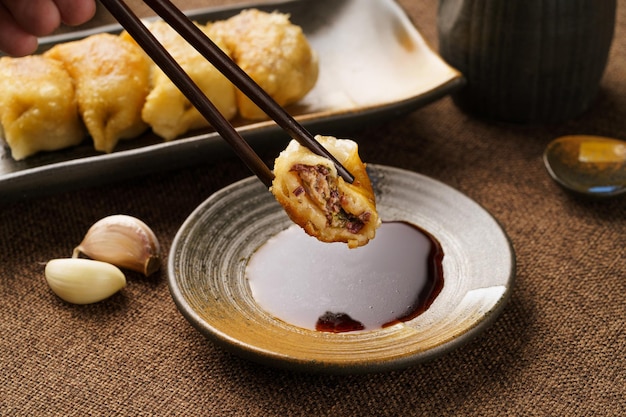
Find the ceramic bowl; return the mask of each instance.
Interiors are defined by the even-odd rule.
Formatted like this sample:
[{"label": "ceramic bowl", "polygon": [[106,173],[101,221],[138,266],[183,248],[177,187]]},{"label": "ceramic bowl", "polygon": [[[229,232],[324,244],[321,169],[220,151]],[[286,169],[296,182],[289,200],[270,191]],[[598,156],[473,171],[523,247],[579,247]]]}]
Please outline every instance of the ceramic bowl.
[{"label": "ceramic bowl", "polygon": [[183,316],[200,332],[213,342],[240,356],[268,365],[307,372],[354,373],[385,371],[410,366],[438,356],[458,347],[484,330],[500,313],[512,289],[515,272],[515,256],[507,235],[495,219],[477,203],[453,188],[417,173],[379,165],[368,165],[376,195],[378,211],[384,221],[404,221],[420,227],[438,240],[444,251],[443,263],[444,285],[441,292],[425,312],[411,320],[384,328],[345,333],[328,333],[305,329],[275,318],[258,305],[253,296],[245,274],[247,263],[256,250],[272,237],[292,224],[270,192],[254,177],[235,183],[211,196],[188,217],[174,239],[168,261],[168,278],[172,297]]}]

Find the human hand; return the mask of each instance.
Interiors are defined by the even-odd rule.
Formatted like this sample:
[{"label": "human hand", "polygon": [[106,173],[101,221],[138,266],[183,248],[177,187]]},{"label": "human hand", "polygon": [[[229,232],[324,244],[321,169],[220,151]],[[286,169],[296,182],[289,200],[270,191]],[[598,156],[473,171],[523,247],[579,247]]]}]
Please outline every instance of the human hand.
[{"label": "human hand", "polygon": [[37,47],[37,37],[47,35],[54,31],[62,23],[69,25],[78,25],[86,22],[94,16],[96,8],[94,0],[0,0],[0,50],[15,56],[21,56],[33,53]]}]

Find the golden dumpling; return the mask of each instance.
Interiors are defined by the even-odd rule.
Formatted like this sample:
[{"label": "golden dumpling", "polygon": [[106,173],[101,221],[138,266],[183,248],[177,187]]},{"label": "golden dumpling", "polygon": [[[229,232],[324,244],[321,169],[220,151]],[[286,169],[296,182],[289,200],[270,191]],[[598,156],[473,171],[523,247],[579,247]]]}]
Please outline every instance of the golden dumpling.
[{"label": "golden dumpling", "polygon": [[315,154],[293,139],[275,161],[274,171],[275,177],[270,190],[277,200],[284,208],[290,218],[310,235],[324,242],[345,242],[351,248],[365,245],[375,237],[376,229],[381,223],[376,209],[374,193],[364,165],[358,154],[358,146],[354,141],[326,136],[315,137],[355,178],[351,185],[337,174],[336,166],[329,159]]},{"label": "golden dumpling", "polygon": [[73,84],[69,74],[58,61],[39,56],[28,56],[20,58],[0,57],[0,135],[4,137],[11,150],[12,157],[16,160],[20,160],[40,151],[52,151],[79,144],[87,135],[79,118]]},{"label": "golden dumpling", "polygon": [[105,152],[111,152],[120,139],[135,138],[148,128],[141,118],[141,112],[150,88],[150,61],[137,45],[114,35],[104,33],[90,36],[81,40],[56,45],[45,55],[63,63],[75,82],[79,112],[94,142],[94,149]]},{"label": "golden dumpling", "polygon": [[[235,97],[235,88],[233,84],[165,22],[157,21],[147,25],[150,31],[168,51],[226,119],[232,119],[238,112]],[[142,111],[142,118],[152,129],[157,134],[168,141],[190,130],[208,126],[208,122],[160,69],[154,64],[151,83],[152,87]],[[210,27],[200,27],[210,37]],[[217,44],[224,50],[225,46]],[[123,36],[131,37],[125,33]]]},{"label": "golden dumpling", "polygon": [[[296,102],[306,95],[315,85],[318,75],[318,61],[317,56],[310,46],[300,27],[291,23],[288,15],[277,12],[268,13],[253,9],[245,10],[229,19],[214,23],[215,34],[225,41],[227,47],[231,50],[234,61],[280,105],[285,106]],[[255,104],[239,91],[237,91],[237,102],[240,115],[249,119],[264,119],[268,117]]]}]

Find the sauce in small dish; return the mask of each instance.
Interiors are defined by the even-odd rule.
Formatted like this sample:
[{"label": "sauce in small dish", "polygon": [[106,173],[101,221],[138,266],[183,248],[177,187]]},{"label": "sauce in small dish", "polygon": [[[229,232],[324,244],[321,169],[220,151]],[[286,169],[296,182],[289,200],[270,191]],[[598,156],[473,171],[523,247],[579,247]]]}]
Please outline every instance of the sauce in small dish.
[{"label": "sauce in small dish", "polygon": [[275,317],[293,325],[308,329],[337,333],[377,329],[412,319],[427,309],[442,289],[443,285],[442,261],[443,251],[435,238],[416,226],[403,222],[383,222],[377,232],[376,238],[363,247],[352,249],[341,243],[323,243],[309,236],[298,226],[292,225],[271,238],[253,254],[246,268],[246,273],[253,297],[260,307]]},{"label": "sauce in small dish", "polygon": [[554,140],[546,147],[543,157],[545,166],[549,174],[555,181],[566,189],[582,195],[601,198],[622,195],[626,192],[626,142],[618,139],[588,135],[570,135],[560,137]]}]

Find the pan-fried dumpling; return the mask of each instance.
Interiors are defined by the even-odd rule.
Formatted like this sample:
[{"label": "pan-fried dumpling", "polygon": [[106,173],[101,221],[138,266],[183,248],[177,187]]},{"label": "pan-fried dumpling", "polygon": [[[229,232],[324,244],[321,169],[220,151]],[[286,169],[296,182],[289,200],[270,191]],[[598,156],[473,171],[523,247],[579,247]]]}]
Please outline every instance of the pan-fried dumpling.
[{"label": "pan-fried dumpling", "polygon": [[[148,25],[149,29],[204,93],[226,119],[231,119],[237,114],[237,107],[235,99],[235,88],[232,83],[165,22],[161,21],[156,21]],[[166,140],[170,140],[190,130],[208,126],[208,122],[160,69],[154,64],[152,75],[152,87],[142,111],[142,119],[149,124],[154,132]],[[211,34],[209,27],[199,26],[210,38]],[[225,46],[215,42],[224,50]],[[122,34],[130,38],[128,34]]]},{"label": "pan-fried dumpling", "polygon": [[[294,103],[306,95],[315,85],[318,75],[318,59],[316,54],[311,48],[301,28],[291,23],[288,15],[277,12],[268,13],[253,9],[245,10],[229,19],[214,23],[214,29],[225,42],[227,47],[231,50],[234,61],[280,105],[284,106]],[[264,119],[268,117],[255,104],[239,91],[237,91],[237,100],[240,115],[248,119]]]},{"label": "pan-fried dumpling", "polygon": [[300,226],[310,235],[324,242],[346,242],[350,248],[366,245],[373,238],[380,221],[376,208],[374,193],[364,165],[359,156],[357,143],[350,140],[318,135],[316,139],[355,177],[353,184],[346,183],[337,173],[336,167],[329,159],[315,154],[293,139],[276,159],[274,169],[275,178],[271,187],[271,191],[293,221]]},{"label": "pan-fried dumpling", "polygon": [[69,74],[58,61],[39,56],[28,56],[20,58],[0,57],[0,135],[4,137],[11,150],[12,157],[16,160],[20,160],[37,152],[56,150],[79,144],[87,135],[79,118],[73,84]]},{"label": "pan-fried dumpling", "polygon": [[141,118],[141,111],[149,91],[150,61],[137,45],[114,35],[104,33],[90,36],[81,40],[56,45],[45,55],[63,63],[75,82],[79,112],[94,142],[94,149],[108,153],[112,151],[120,139],[135,138],[148,128]]}]

